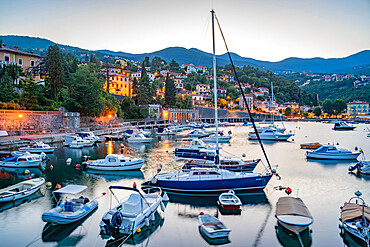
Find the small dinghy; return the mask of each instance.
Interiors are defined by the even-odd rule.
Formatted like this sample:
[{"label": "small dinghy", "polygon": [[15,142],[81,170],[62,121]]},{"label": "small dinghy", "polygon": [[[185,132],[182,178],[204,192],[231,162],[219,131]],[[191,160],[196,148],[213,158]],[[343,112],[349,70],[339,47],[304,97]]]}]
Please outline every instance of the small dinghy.
[{"label": "small dinghy", "polygon": [[[133,188],[121,186],[110,186],[109,189],[114,197],[115,197],[119,204],[115,207],[106,212],[103,216],[101,221],[99,225],[101,230],[101,235],[106,236],[124,234],[134,234],[140,227],[140,229],[144,226],[150,226],[150,220],[155,221],[155,214],[160,204],[163,212],[165,208],[162,203],[161,205],[162,199],[161,194],[161,190],[151,193],[143,194],[137,189],[135,187]],[[130,190],[136,192],[131,194],[128,199],[120,203],[113,192],[113,189]]]},{"label": "small dinghy", "polygon": [[220,195],[218,200],[218,204],[224,209],[234,210],[239,209],[242,204],[240,199],[236,196],[234,191],[233,190],[229,190],[229,191]]},{"label": "small dinghy", "polygon": [[37,192],[41,186],[45,183],[45,179],[43,178],[37,178],[33,179],[27,180],[16,184],[0,190],[0,202],[7,202],[25,198]]},{"label": "small dinghy", "polygon": [[228,238],[228,236],[231,231],[224,223],[217,218],[208,214],[203,214],[201,211],[201,213],[198,217],[199,225],[200,223],[200,228],[201,232],[205,234],[208,238],[212,239],[219,238]]},{"label": "small dinghy", "polygon": [[303,149],[316,149],[322,146],[323,145],[318,142],[314,142],[312,143],[306,143],[300,144],[300,148]]},{"label": "small dinghy", "polygon": [[340,226],[342,230],[349,234],[350,236],[355,238],[361,241],[364,245],[362,246],[370,246],[370,209],[363,199],[361,197],[362,193],[358,190],[355,194],[356,196],[351,198],[348,202],[345,202],[341,209],[341,216],[340,220],[341,222]]},{"label": "small dinghy", "polygon": [[360,162],[353,166],[350,166],[348,170],[351,171],[353,171],[357,169],[357,172],[361,174],[370,175],[370,161],[360,161]]},{"label": "small dinghy", "polygon": [[275,216],[280,224],[287,229],[294,233],[298,234],[308,228],[313,222],[313,218],[310,213],[308,209],[301,199],[297,197],[292,197],[288,196],[286,197],[280,197],[276,205],[276,211]]},{"label": "small dinghy", "polygon": [[[68,185],[64,187],[53,192],[53,196],[57,203],[56,207],[42,214],[42,221],[50,223],[54,225],[61,224],[69,224],[80,220],[88,215],[92,212],[98,207],[98,203],[96,200],[90,201],[87,197],[81,196],[78,198],[68,199],[67,197],[62,204],[63,195],[73,195],[77,197],[76,195],[81,193],[87,190],[87,186],[81,185]],[[60,196],[58,200],[56,197],[56,194]]]}]

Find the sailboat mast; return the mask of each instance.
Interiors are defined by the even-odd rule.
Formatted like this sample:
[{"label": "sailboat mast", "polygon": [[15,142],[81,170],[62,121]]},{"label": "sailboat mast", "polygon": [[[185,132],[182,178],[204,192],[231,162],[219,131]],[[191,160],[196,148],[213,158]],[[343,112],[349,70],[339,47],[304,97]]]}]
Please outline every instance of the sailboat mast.
[{"label": "sailboat mast", "polygon": [[272,114],[272,122],[274,126],[274,108],[273,104],[274,100],[273,85],[273,83],[271,80],[271,91],[272,93],[270,105],[270,111]]},{"label": "sailboat mast", "polygon": [[213,9],[212,8],[211,14],[212,12],[212,28],[213,48],[213,70],[214,88],[215,116],[216,137],[216,153],[215,162],[217,166],[218,168],[219,166],[219,151],[218,132],[218,119],[217,100],[217,87],[216,68],[216,64],[215,45],[215,41],[214,22],[214,15],[215,13]]}]

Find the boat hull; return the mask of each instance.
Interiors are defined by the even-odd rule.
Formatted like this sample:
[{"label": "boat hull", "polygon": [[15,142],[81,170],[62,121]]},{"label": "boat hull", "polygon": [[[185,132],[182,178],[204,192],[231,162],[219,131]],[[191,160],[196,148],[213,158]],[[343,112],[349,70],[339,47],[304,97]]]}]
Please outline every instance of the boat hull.
[{"label": "boat hull", "polygon": [[[31,181],[25,181],[18,184],[16,184],[20,186],[15,187],[10,191],[6,191],[6,189],[1,190],[0,193],[0,202],[7,202],[14,201],[16,200],[25,198],[32,195],[32,194],[36,193],[45,182],[45,178],[38,178],[32,180],[35,181],[31,183],[35,186],[27,189],[22,189],[22,185]],[[15,191],[19,190],[18,191],[18,192]],[[12,187],[14,186],[9,186]],[[5,193],[2,192],[4,191]]]},{"label": "boat hull", "polygon": [[[260,133],[260,139],[262,140],[279,141],[286,141],[294,134],[286,134],[268,135],[261,135]],[[257,135],[255,134],[248,134],[248,138],[251,140],[258,140]]]},{"label": "boat hull", "polygon": [[32,153],[43,153],[41,152],[48,153],[53,153],[55,149],[56,148],[52,147],[50,148],[41,149],[33,148],[20,148],[19,151],[26,151]]},{"label": "boat hull", "polygon": [[147,187],[159,187],[165,191],[181,193],[202,194],[218,193],[227,192],[231,189],[238,192],[247,191],[260,190],[264,189],[267,184],[273,175],[262,175],[258,176],[248,177],[229,179],[199,180],[185,181],[180,181],[161,179],[150,179],[142,183],[142,186]]},{"label": "boat hull", "polygon": [[98,202],[94,200],[86,204],[80,209],[70,214],[64,214],[60,213],[61,209],[65,206],[62,204],[57,207],[50,210],[46,212],[42,215],[42,220],[45,222],[52,223],[50,224],[56,225],[69,224],[77,221],[82,219],[88,215],[98,207]]},{"label": "boat hull", "polygon": [[140,170],[144,163],[144,159],[141,159],[135,162],[131,162],[131,164],[117,165],[105,165],[99,162],[85,162],[82,164],[86,165],[88,169],[104,171],[125,171],[136,170]]},{"label": "boat hull", "polygon": [[39,160],[28,161],[16,162],[0,162],[0,167],[18,168],[22,168],[37,167],[41,164],[42,160],[41,159]]},{"label": "boat hull", "polygon": [[[251,161],[247,162],[247,161],[242,164],[234,165],[228,165],[230,164],[225,165],[221,163],[219,167],[221,168],[219,169],[223,169],[235,172],[249,172],[249,173],[253,172],[253,171],[257,165],[259,163],[260,159],[258,159]],[[183,166],[182,170],[184,171],[189,170],[194,167],[207,168],[213,168],[215,167],[214,163],[206,163],[208,162],[201,163],[193,162],[188,162]]]},{"label": "boat hull", "polygon": [[324,154],[309,152],[308,153],[307,151],[306,156],[308,159],[315,159],[332,160],[356,160],[360,153],[350,154],[340,154],[342,155],[334,154],[330,154],[326,153]]}]

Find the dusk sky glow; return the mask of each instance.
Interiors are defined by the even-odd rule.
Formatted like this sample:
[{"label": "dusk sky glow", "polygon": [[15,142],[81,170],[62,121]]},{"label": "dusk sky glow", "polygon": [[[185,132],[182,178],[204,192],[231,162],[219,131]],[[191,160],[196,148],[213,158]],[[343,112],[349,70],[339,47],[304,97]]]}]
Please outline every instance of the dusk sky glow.
[{"label": "dusk sky glow", "polygon": [[[322,57],[326,58],[347,56],[363,50],[370,49],[370,0],[232,0],[228,1],[222,0],[189,0],[185,1],[169,0],[152,1],[148,0],[109,0],[105,1],[89,0],[65,0],[61,1],[47,0],[36,0],[32,1],[22,0],[12,1],[0,0],[1,6],[0,11],[1,35],[25,35],[46,38],[58,43],[94,50],[103,49],[133,53],[151,52],[168,47],[179,46],[187,48],[197,48],[211,53],[211,36],[210,9],[214,9],[221,23],[230,50],[242,56],[261,60],[276,61],[289,57]],[[217,40],[217,54],[226,53],[219,34]]]}]

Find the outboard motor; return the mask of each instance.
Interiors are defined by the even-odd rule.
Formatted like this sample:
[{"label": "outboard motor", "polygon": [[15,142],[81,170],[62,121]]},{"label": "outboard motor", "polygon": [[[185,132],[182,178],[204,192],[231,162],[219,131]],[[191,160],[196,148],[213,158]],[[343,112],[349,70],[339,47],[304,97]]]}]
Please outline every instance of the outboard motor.
[{"label": "outboard motor", "polygon": [[112,215],[112,219],[110,225],[113,231],[117,233],[119,228],[122,223],[123,219],[121,212],[117,211]]},{"label": "outboard motor", "polygon": [[351,166],[347,169],[350,171],[353,171],[357,169],[358,169],[359,165],[360,166],[362,165],[359,163],[355,164],[357,165]]}]

